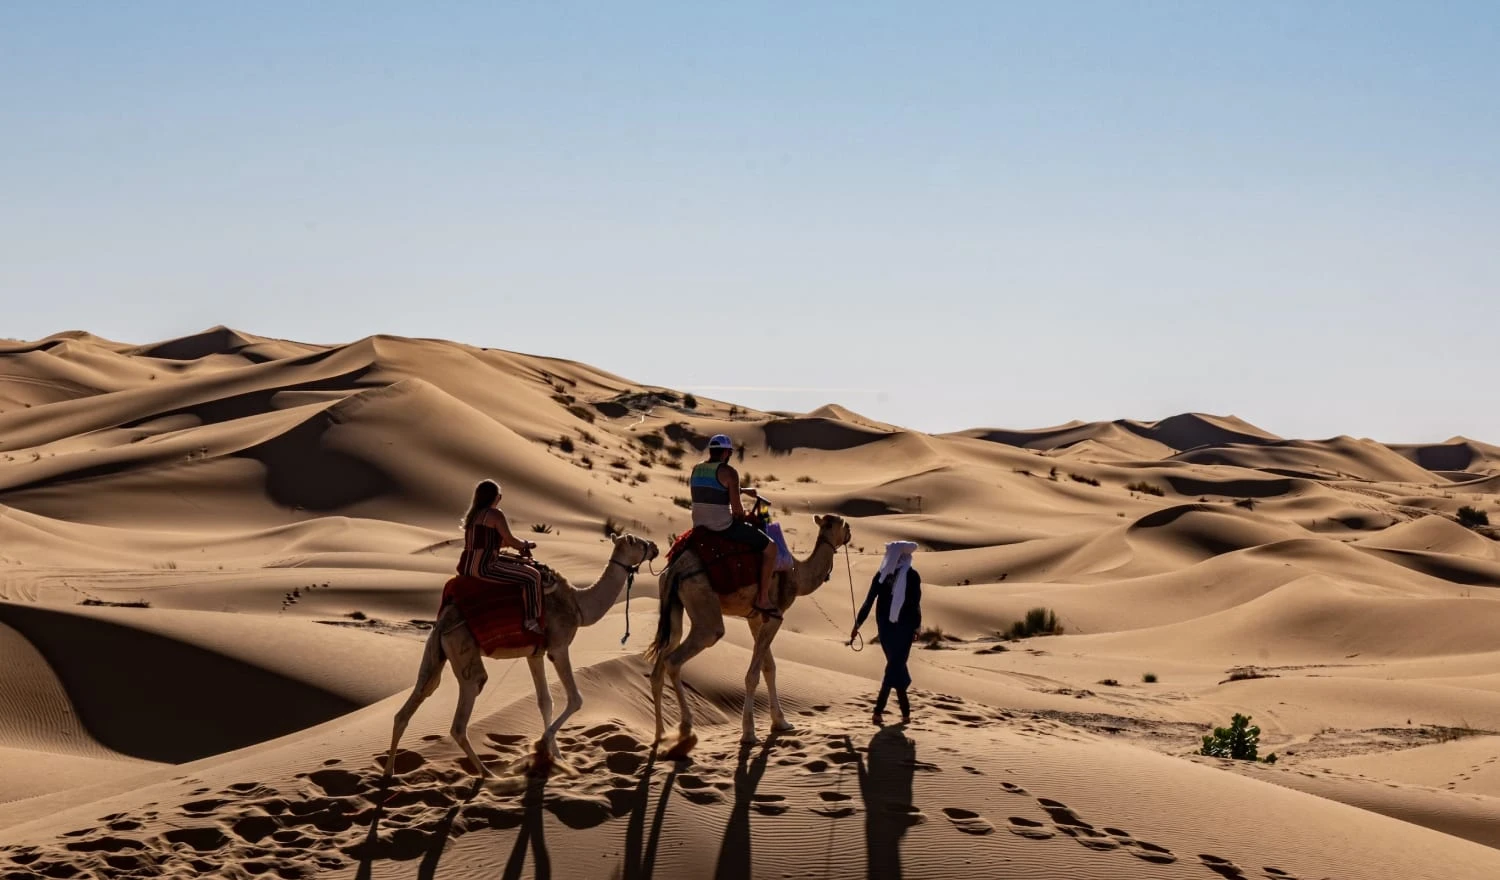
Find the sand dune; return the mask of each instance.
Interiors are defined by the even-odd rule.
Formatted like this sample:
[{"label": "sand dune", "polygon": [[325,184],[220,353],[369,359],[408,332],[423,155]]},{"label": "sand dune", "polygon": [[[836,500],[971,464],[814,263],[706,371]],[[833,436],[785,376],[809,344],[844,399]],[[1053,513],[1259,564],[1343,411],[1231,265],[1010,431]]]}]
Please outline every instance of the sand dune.
[{"label": "sand dune", "polygon": [[[1462,506],[1500,516],[1500,448],[1460,437],[1432,445],[1282,438],[1235,417],[1204,414],[928,435],[829,404],[809,413],[764,413],[629,380],[578,362],[389,335],[320,346],[219,327],[157,344],[120,343],[77,331],[0,346],[0,728],[0,876],[675,877],[900,876],[1341,878],[1500,877],[1500,773],[1491,753],[1500,727],[1500,554],[1493,530],[1457,521]],[[628,645],[624,603],[579,635],[572,654],[586,703],[562,736],[569,769],[540,780],[511,771],[541,724],[521,665],[490,660],[472,731],[502,781],[475,789],[447,735],[455,689],[450,679],[414,718],[389,789],[378,778],[394,712],[410,688],[442,584],[458,556],[457,521],[475,479],[499,478],[511,520],[567,578],[589,582],[607,560],[606,529],[625,529],[663,544],[685,526],[686,469],[714,432],[735,438],[740,471],[772,500],[797,552],[812,550],[815,514],[840,513],[854,529],[848,569],[793,607],[777,640],[782,697],[799,731],[742,752],[737,723],[750,637],[740,621],[687,675],[703,738],[689,763],[653,757],[644,645],[656,613],[654,578],[634,584]],[[917,540],[928,634],[914,654],[916,719],[909,727],[872,728],[867,712],[881,652],[842,646],[885,540]],[[1251,714],[1276,765],[1193,757],[1202,735],[1237,712]],[[1064,632],[1007,642],[1010,626],[1036,606],[1055,612]]]}]

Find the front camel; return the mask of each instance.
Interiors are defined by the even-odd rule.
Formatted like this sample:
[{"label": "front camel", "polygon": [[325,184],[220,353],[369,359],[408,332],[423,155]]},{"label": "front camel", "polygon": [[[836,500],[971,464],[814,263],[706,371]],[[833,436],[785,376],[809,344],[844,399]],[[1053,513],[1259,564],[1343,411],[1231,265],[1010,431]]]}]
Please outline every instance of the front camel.
[{"label": "front camel", "polygon": [[544,763],[557,756],[556,734],[570,716],[581,708],[582,698],[574,679],[568,650],[580,627],[590,626],[604,617],[641,564],[657,557],[659,548],[652,542],[629,534],[614,537],[611,558],[596,583],[583,589],[573,587],[559,574],[544,567],[545,654],[552,662],[568,696],[566,708],[552,720],[552,700],[541,655],[528,648],[484,652],[454,603],[444,606],[427,640],[415,687],[395,717],[391,748],[384,772],[391,774],[402,733],[416,710],[439,686],[445,658],[452,666],[461,688],[450,733],[481,776],[493,775],[479,760],[466,735],[472,708],[487,679],[482,658],[527,660],[534,684],[545,731],[537,744],[537,758]]},{"label": "front camel", "polygon": [[[781,619],[767,620],[751,611],[758,585],[751,584],[725,596],[715,593],[699,559],[689,549],[677,557],[660,575],[660,614],[655,642],[648,648],[647,658],[653,660],[652,683],[657,743],[663,737],[662,699],[664,679],[670,677],[677,697],[680,715],[679,740],[670,752],[683,755],[696,743],[691,713],[681,679],[681,666],[715,643],[725,634],[724,616],[746,618],[755,643],[745,681],[742,742],[755,743],[754,697],[763,671],[767,687],[774,734],[793,730],[782,711],[777,690],[775,660],[770,647],[781,625]],[[784,615],[798,597],[812,593],[830,578],[837,549],[852,541],[851,529],[841,517],[831,515],[814,517],[819,530],[817,542],[808,559],[796,561],[791,569],[777,578],[773,590],[775,605]],[[681,626],[684,610],[693,624],[684,640]]]}]

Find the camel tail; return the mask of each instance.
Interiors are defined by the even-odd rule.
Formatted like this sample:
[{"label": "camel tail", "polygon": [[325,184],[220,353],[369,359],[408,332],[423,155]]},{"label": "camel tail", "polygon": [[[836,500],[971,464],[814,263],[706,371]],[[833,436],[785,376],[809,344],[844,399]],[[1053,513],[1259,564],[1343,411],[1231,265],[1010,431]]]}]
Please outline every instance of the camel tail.
[{"label": "camel tail", "polygon": [[670,574],[663,578],[665,590],[661,595],[659,603],[659,618],[655,638],[645,651],[645,658],[654,664],[658,663],[664,656],[672,640],[674,619],[678,619],[682,608],[678,587],[679,579],[674,575]]}]

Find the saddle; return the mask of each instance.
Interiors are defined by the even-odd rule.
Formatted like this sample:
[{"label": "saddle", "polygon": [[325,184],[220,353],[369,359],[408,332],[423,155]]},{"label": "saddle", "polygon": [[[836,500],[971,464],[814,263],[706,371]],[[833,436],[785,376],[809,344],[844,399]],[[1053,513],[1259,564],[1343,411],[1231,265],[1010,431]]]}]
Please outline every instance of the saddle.
[{"label": "saddle", "polygon": [[[440,608],[451,602],[455,604],[484,654],[530,648],[532,653],[540,653],[545,644],[545,635],[525,629],[525,604],[522,591],[532,584],[540,582],[541,574],[537,567],[516,557],[504,557],[507,565],[496,566],[495,579],[458,575],[449,579],[444,586]],[[545,619],[539,616],[540,627],[545,630]]]},{"label": "saddle", "polygon": [[695,526],[677,538],[667,556],[669,564],[685,550],[691,550],[700,562],[714,592],[720,595],[732,594],[747,586],[759,586],[763,557],[761,553],[747,545],[724,537],[721,533]]}]

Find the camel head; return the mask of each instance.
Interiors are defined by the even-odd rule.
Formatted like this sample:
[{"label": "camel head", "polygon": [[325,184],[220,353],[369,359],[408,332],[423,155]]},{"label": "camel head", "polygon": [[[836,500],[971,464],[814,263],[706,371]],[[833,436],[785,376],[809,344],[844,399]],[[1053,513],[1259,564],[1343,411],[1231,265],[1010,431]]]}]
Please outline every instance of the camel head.
[{"label": "camel head", "polygon": [[836,550],[852,542],[852,531],[844,519],[836,515],[819,515],[814,517],[819,530],[819,541],[827,543]]},{"label": "camel head", "polygon": [[659,553],[658,547],[654,542],[627,533],[610,537],[616,547],[612,555],[612,560],[632,570],[645,562],[655,559]]}]

